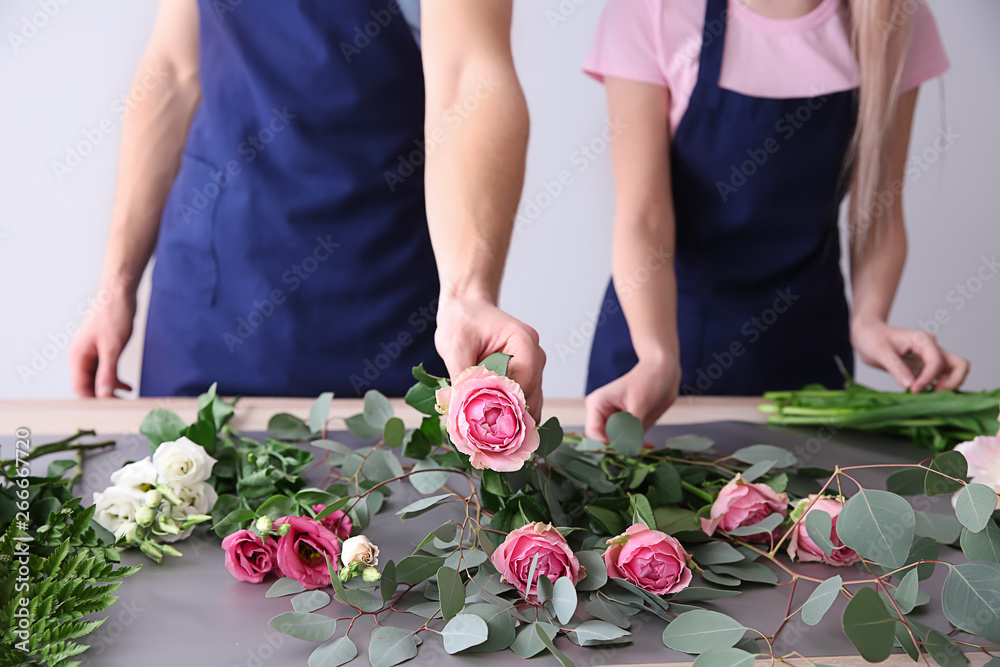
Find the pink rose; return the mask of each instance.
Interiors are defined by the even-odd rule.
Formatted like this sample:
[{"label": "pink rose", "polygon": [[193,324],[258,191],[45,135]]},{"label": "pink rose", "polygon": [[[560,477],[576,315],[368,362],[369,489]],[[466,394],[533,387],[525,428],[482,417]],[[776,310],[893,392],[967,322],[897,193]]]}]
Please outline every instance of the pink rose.
[{"label": "pink rose", "polygon": [[656,595],[672,594],[684,589],[690,584],[693,575],[687,564],[689,556],[676,538],[659,531],[652,530],[641,524],[634,524],[621,535],[607,541],[608,547],[603,556],[610,577],[624,579],[637,586]]},{"label": "pink rose", "polygon": [[[349,538],[353,529],[353,523],[348,514],[342,510],[338,510],[319,520],[322,525],[332,532],[342,541]],[[327,507],[323,504],[312,505],[312,510],[318,514]]]},{"label": "pink rose", "polygon": [[539,436],[534,421],[527,411],[523,391],[517,383],[480,366],[476,366],[463,371],[451,386],[439,389],[436,394],[438,411],[447,416],[447,430],[457,449],[470,456],[471,465],[478,469],[488,469],[500,472],[511,472],[521,469],[539,445]]},{"label": "pink rose", "polygon": [[[793,512],[793,518],[800,507],[803,512],[802,519],[792,532],[788,546],[788,554],[793,560],[797,559],[803,562],[821,562],[831,565],[840,567],[852,565],[859,560],[858,555],[852,550],[844,546],[836,531],[837,518],[843,507],[843,503],[839,500],[826,496],[818,498],[815,494],[801,501],[798,507]],[[805,516],[814,511],[820,511],[829,514],[832,520],[832,524],[830,538],[834,548],[830,556],[826,556],[823,552],[809,536],[805,523]],[[809,508],[809,502],[815,501]]]},{"label": "pink rose", "polygon": [[[537,522],[512,531],[494,552],[490,559],[505,581],[513,585],[524,595],[533,599],[536,595],[536,583],[539,577],[546,576],[552,583],[564,576],[570,578],[575,585],[586,575],[585,571],[560,532],[551,525]],[[532,562],[537,554],[538,558],[533,580],[529,583],[528,578]]]},{"label": "pink rose", "polygon": [[960,452],[965,458],[968,464],[968,474],[974,483],[980,483],[995,489],[1000,489],[1000,436],[979,436],[970,441],[955,445],[954,450]]},{"label": "pink rose", "polygon": [[225,537],[222,542],[222,547],[225,551],[225,566],[236,579],[253,583],[259,583],[275,568],[276,560],[276,547],[274,538],[268,539],[266,543],[262,543],[259,536],[247,530],[240,530]]},{"label": "pink rose", "polygon": [[335,534],[314,519],[296,516],[286,516],[274,522],[275,526],[286,524],[291,525],[291,530],[279,539],[277,545],[277,566],[282,575],[296,580],[306,588],[312,589],[325,587],[331,584],[331,579],[325,556],[329,559],[332,566],[336,571],[340,549],[340,545]]},{"label": "pink rose", "polygon": [[[738,473],[735,478],[725,485],[720,491],[711,509],[710,519],[701,518],[702,528],[710,536],[718,529],[727,532],[740,527],[752,525],[774,513],[787,516],[788,496],[783,493],[779,494],[765,484],[745,482]],[[744,541],[766,542],[771,536],[767,533],[761,533],[756,535],[741,537]]]}]

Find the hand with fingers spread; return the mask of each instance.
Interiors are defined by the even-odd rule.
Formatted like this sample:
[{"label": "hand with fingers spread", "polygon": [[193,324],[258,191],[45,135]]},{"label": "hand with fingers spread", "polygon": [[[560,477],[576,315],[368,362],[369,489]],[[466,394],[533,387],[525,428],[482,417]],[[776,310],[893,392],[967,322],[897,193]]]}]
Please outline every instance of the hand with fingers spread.
[{"label": "hand with fingers spread", "polygon": [[464,370],[477,364],[491,354],[498,352],[512,355],[507,375],[520,384],[525,395],[528,411],[537,423],[541,423],[542,393],[542,373],[546,357],[540,346],[538,334],[534,329],[502,311],[489,300],[456,298],[442,301],[437,314],[436,346],[447,367],[449,375],[454,379]]},{"label": "hand with fingers spread", "polygon": [[90,312],[68,349],[71,376],[74,392],[80,397],[112,398],[116,390],[131,391],[131,387],[119,379],[117,370],[118,360],[132,333],[136,306],[134,294],[124,294],[119,290],[106,305]]},{"label": "hand with fingers spread", "polygon": [[971,369],[968,361],[940,347],[934,336],[923,331],[892,326],[882,321],[869,321],[862,323],[855,323],[851,330],[852,342],[860,357],[866,364],[885,370],[902,386],[916,394],[931,385],[937,391],[959,389]]},{"label": "hand with fingers spread", "polygon": [[640,419],[644,430],[648,430],[676,399],[679,392],[681,373],[680,365],[673,359],[657,363],[640,361],[628,373],[589,394],[586,399],[586,422],[585,435],[590,438],[607,442],[606,425],[608,418],[617,412],[627,411]]}]

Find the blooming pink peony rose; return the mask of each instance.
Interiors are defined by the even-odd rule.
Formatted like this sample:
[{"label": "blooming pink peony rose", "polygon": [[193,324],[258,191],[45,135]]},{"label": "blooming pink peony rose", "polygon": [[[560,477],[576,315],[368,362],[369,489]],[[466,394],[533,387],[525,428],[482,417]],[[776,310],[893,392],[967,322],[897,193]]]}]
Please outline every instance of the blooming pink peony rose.
[{"label": "blooming pink peony rose", "polygon": [[489,469],[500,472],[518,471],[539,446],[539,437],[534,421],[527,411],[523,391],[517,383],[480,366],[476,366],[463,371],[451,386],[439,389],[436,394],[438,411],[447,416],[447,430],[457,449],[470,456],[471,465],[478,469]]},{"label": "blooming pink peony rose", "polygon": [[[711,509],[710,519],[701,518],[702,528],[708,535],[712,535],[717,528],[727,532],[740,527],[755,524],[771,514],[776,513],[787,516],[788,496],[783,493],[779,494],[765,484],[746,482],[738,475],[721,489]],[[762,542],[769,539],[770,535],[765,532],[756,535],[743,537],[744,540]]]},{"label": "blooming pink peony rose", "polygon": [[227,536],[222,542],[222,547],[225,551],[225,566],[236,579],[253,583],[260,583],[276,566],[276,546],[274,538],[268,539],[266,543],[262,543],[259,536],[247,530],[241,530]]},{"label": "blooming pink peony rose", "polygon": [[[803,512],[802,519],[792,532],[788,546],[788,553],[791,558],[804,562],[823,562],[829,565],[838,566],[850,566],[859,560],[858,555],[852,550],[844,546],[837,533],[837,518],[843,507],[842,501],[826,496],[819,498],[814,494],[801,501],[799,506]],[[832,543],[835,547],[830,556],[826,556],[823,552],[809,536],[805,523],[805,516],[814,511],[821,511],[831,515],[832,525],[830,538]],[[805,510],[814,499],[815,503],[807,510]],[[793,518],[798,511],[798,507],[793,513]]]},{"label": "blooming pink peony rose", "polygon": [[[353,529],[353,523],[348,514],[342,510],[338,510],[323,518],[319,522],[337,536],[342,541],[349,538]],[[317,514],[323,511],[327,506],[323,504],[316,504],[311,507]]]},{"label": "blooming pink peony rose", "polygon": [[335,534],[314,519],[295,516],[286,516],[274,522],[275,526],[289,524],[292,528],[287,534],[279,538],[277,545],[277,566],[282,575],[296,580],[306,588],[313,589],[327,586],[331,584],[330,574],[324,554],[329,558],[332,567],[336,570],[340,551],[340,545]]},{"label": "blooming pink peony rose", "polygon": [[[563,536],[552,525],[536,522],[512,531],[494,552],[490,559],[505,581],[513,585],[524,595],[533,599],[536,595],[536,583],[539,576],[547,576],[552,583],[564,576],[569,577],[575,586],[586,574]],[[529,583],[528,578],[532,562],[537,554],[538,558],[533,580]]]},{"label": "blooming pink peony rose", "polygon": [[690,584],[693,575],[687,564],[689,556],[679,542],[673,537],[657,530],[652,530],[641,524],[635,524],[626,530],[622,535],[607,541],[608,547],[603,556],[610,577],[624,579],[637,586],[656,595],[672,594],[684,589]]}]

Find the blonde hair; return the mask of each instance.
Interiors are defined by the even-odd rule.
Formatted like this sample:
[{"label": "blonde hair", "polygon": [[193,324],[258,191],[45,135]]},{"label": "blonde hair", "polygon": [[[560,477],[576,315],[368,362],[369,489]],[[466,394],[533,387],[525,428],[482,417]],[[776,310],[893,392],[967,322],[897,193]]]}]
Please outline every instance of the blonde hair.
[{"label": "blonde hair", "polygon": [[860,68],[860,86],[857,105],[857,124],[847,157],[846,166],[849,177],[850,206],[849,227],[857,248],[863,248],[870,231],[877,235],[889,215],[890,207],[881,202],[879,195],[891,191],[891,143],[903,66],[910,39],[910,18],[920,0],[849,0],[853,49]]}]

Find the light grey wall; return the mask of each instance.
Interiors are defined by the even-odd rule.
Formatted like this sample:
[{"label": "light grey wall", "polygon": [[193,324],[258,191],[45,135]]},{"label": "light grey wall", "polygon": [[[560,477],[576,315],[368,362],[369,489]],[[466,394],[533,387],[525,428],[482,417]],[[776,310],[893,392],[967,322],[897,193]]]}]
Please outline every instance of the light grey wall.
[{"label": "light grey wall", "polygon": [[[0,397],[70,397],[66,330],[77,327],[95,297],[110,213],[124,107],[122,103],[152,25],[156,4],[113,0],[8,0],[0,5],[0,83],[5,94],[0,111],[0,271],[5,319],[0,335]],[[549,357],[545,389],[548,396],[579,396],[582,392],[593,317],[608,275],[613,197],[609,156],[601,136],[607,124],[602,87],[578,72],[603,7],[603,0],[516,0],[514,50],[532,114],[532,132],[525,192],[504,285],[502,306],[538,328]],[[1000,253],[1000,235],[993,205],[1000,141],[994,119],[1000,104],[1000,45],[994,37],[1000,24],[1000,6],[993,0],[931,1],[953,66],[944,79],[946,117],[942,116],[937,82],[924,87],[911,146],[916,155],[932,148],[939,129],[950,127],[956,138],[951,146],[907,184],[906,201],[911,240],[909,261],[892,319],[899,326],[918,326],[942,313],[939,337],[947,346],[973,359],[969,388],[1000,385],[1000,356],[994,350],[1000,310],[1000,278],[976,284],[982,261]],[[97,145],[67,172],[56,174],[53,163],[67,161],[67,150],[83,142]],[[128,381],[138,380],[139,345],[135,339],[126,351],[121,370]],[[859,379],[881,386],[892,386],[885,375],[864,369]],[[956,291],[958,284],[978,290],[967,298]]]}]

